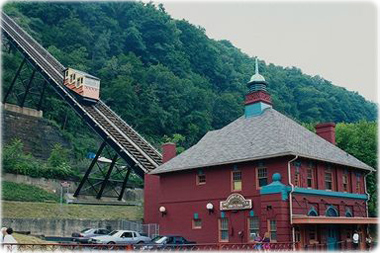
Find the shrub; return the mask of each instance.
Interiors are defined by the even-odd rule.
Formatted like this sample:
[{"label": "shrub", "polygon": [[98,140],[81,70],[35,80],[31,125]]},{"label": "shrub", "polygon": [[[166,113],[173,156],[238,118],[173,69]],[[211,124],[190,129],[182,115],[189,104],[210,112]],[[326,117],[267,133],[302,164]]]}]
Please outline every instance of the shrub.
[{"label": "shrub", "polygon": [[21,183],[7,182],[9,181],[2,181],[2,200],[15,201],[39,202],[44,202],[48,201],[59,202],[59,197],[55,194],[46,191],[38,187]]}]

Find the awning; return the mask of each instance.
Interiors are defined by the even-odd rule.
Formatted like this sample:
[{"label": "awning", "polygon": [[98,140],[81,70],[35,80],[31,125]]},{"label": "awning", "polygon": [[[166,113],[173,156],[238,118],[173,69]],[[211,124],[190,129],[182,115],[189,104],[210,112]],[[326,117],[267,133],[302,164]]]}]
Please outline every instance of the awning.
[{"label": "awning", "polygon": [[293,224],[377,224],[378,222],[378,218],[374,217],[335,217],[317,216],[295,215],[292,217]]}]

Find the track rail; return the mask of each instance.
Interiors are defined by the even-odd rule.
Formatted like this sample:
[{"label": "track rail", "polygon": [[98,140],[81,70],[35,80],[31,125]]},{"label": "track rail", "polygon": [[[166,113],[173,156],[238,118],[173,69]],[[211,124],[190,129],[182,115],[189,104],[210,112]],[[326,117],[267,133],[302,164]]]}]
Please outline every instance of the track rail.
[{"label": "track rail", "polygon": [[[66,68],[46,50],[11,19],[6,14],[2,12],[1,19],[1,27],[4,33],[10,40],[21,52],[27,59],[32,64],[38,69],[47,81],[52,85],[54,89],[77,113],[81,117],[125,160],[129,164],[135,168],[135,172],[141,176],[145,173],[149,172],[160,165],[162,158],[161,154],[140,135],[136,131],[100,100],[95,104],[88,105],[83,103],[74,96],[72,94],[70,90],[63,86],[63,70]],[[133,165],[137,165],[141,170],[139,170]]]}]

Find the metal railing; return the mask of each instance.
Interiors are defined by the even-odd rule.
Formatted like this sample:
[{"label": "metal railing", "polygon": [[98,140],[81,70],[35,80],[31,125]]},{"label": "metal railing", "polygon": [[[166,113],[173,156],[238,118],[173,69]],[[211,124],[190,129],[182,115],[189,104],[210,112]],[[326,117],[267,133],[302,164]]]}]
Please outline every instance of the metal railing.
[{"label": "metal railing", "polygon": [[283,243],[280,242],[276,243],[216,243],[194,244],[172,245],[142,244],[133,245],[129,244],[78,244],[70,243],[64,244],[60,243],[52,244],[54,243],[46,244],[2,244],[3,252],[22,252],[26,251],[31,252],[52,251],[56,252],[85,251],[87,252],[92,251],[139,251],[293,251],[298,248],[297,244],[288,242]]}]

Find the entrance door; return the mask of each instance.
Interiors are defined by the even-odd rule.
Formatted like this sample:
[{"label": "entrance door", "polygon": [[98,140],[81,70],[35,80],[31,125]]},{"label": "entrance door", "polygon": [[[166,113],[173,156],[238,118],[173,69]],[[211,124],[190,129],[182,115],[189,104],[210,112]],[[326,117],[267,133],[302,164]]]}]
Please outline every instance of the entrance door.
[{"label": "entrance door", "polygon": [[337,249],[338,233],[338,228],[335,226],[328,226],[327,229],[327,250],[335,250]]}]

